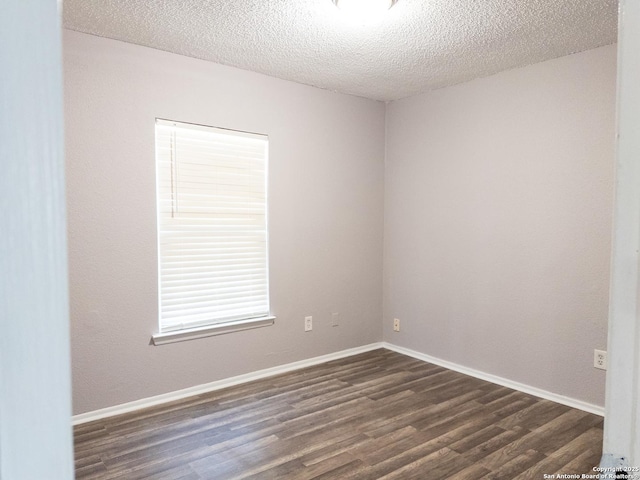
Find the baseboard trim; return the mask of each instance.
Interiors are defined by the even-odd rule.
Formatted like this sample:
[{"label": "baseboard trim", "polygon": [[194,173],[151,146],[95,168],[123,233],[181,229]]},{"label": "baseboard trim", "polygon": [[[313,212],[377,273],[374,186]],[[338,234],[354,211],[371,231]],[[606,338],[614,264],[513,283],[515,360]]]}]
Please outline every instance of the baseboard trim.
[{"label": "baseboard trim", "polygon": [[396,352],[461,373],[502,386],[516,390],[590,413],[595,414],[600,416],[604,416],[604,407],[599,406],[561,395],[514,381],[467,367],[463,366],[422,353],[386,342],[382,342],[382,347]]},{"label": "baseboard trim", "polygon": [[214,391],[252,381],[265,378],[300,369],[378,349],[383,347],[381,341],[367,345],[344,350],[308,359],[240,375],[163,394],[80,414],[72,416],[72,425],[78,425],[122,414],[131,412],[181,399]]},{"label": "baseboard trim", "polygon": [[604,416],[604,408],[599,406],[537,388],[457,364],[386,342],[377,342],[367,345],[353,348],[279,366],[265,369],[167,393],[76,415],[72,417],[72,425],[78,425],[178,400],[192,396],[198,395],[273,376],[378,349],[383,348],[402,354],[489,382],[519,391],[597,415]]}]

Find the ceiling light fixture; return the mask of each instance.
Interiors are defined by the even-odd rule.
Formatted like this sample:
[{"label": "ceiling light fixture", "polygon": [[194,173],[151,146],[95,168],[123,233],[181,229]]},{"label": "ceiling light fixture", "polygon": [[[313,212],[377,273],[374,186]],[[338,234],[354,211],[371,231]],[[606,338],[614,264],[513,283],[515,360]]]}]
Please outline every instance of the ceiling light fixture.
[{"label": "ceiling light fixture", "polygon": [[361,24],[373,24],[379,22],[390,8],[395,4],[397,0],[332,0],[335,5],[341,10],[350,21]]}]

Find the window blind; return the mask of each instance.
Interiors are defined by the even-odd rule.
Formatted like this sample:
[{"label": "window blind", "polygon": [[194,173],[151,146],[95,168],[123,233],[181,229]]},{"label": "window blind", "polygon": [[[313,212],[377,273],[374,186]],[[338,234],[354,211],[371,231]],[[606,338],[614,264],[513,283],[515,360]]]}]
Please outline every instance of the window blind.
[{"label": "window blind", "polygon": [[269,315],[267,204],[267,171],[268,141],[266,136],[156,119],[156,139],[160,312],[160,332],[167,332]]}]

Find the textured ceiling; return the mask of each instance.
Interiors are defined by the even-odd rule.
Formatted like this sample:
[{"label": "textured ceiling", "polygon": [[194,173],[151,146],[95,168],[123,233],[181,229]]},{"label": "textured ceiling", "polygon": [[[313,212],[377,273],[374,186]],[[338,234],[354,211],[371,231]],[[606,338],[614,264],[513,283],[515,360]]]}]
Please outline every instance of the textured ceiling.
[{"label": "textured ceiling", "polygon": [[348,23],[330,0],[64,0],[64,24],[66,28],[225,64],[327,89],[380,100],[393,100],[471,79],[616,42],[617,0],[398,0],[380,24],[362,27]]}]

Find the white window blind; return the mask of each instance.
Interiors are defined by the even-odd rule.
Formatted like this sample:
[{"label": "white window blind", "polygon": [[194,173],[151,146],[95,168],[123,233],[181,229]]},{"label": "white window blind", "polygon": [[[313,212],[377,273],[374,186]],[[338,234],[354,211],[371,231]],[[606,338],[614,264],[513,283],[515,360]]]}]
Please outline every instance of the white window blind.
[{"label": "white window blind", "polygon": [[157,162],[160,313],[160,332],[168,332],[239,320],[269,316],[267,205],[267,169],[268,141],[267,136],[161,120],[156,120],[156,150]]}]

